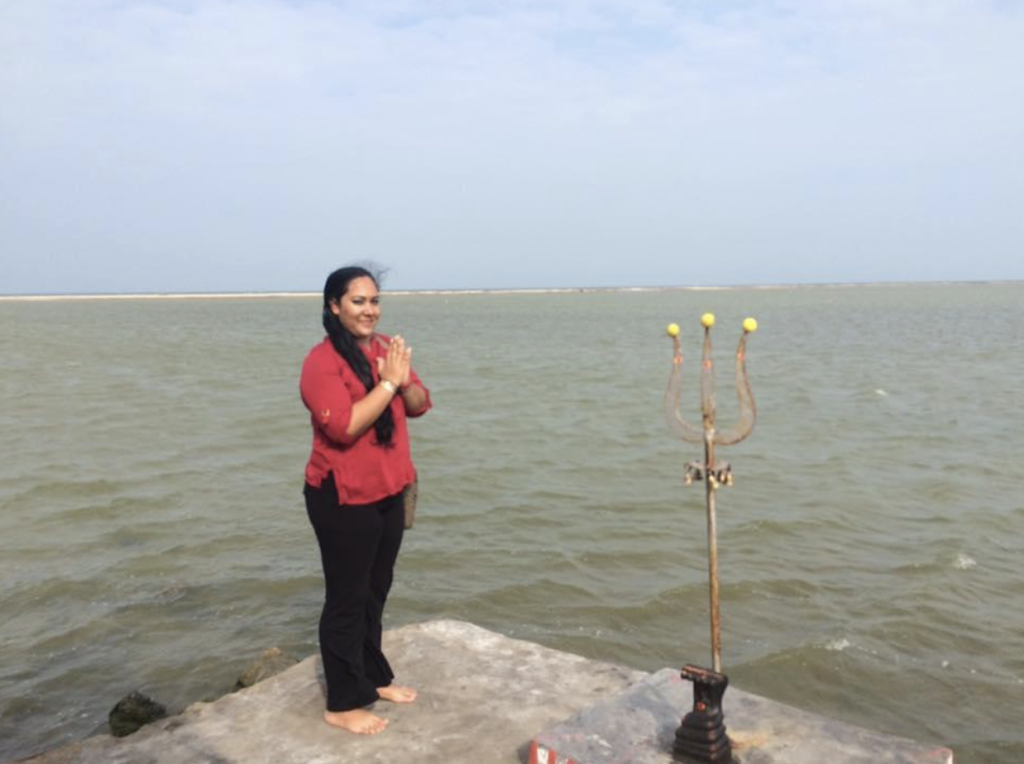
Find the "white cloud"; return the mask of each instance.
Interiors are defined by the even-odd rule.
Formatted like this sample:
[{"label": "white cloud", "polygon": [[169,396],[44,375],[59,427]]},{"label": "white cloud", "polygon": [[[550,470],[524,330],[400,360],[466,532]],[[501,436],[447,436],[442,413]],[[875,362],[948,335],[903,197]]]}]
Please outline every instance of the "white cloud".
[{"label": "white cloud", "polygon": [[[985,276],[1024,277],[1012,260],[1024,232],[1011,211],[1022,197],[1019,136],[1024,125],[1024,16],[1011,9],[966,2],[776,2],[772,4],[635,2],[287,2],[279,0],[184,2],[41,2],[8,5],[0,35],[0,174],[11,180],[0,193],[0,280],[0,291],[38,289],[34,262],[60,264],[85,251],[92,253],[97,288],[154,288],[120,282],[126,263],[186,252],[208,265],[203,273],[165,266],[177,289],[228,288],[242,254],[260,263],[246,288],[295,287],[339,252],[397,261],[395,273],[417,274],[416,259],[433,258],[438,277],[481,283],[495,272],[488,259],[565,258],[565,266],[547,271],[564,284],[581,274],[573,259],[585,251],[596,282],[628,250],[639,268],[665,278],[656,253],[688,247],[735,259],[759,280],[867,280],[922,270],[923,252],[943,245],[952,253],[980,235],[963,220],[977,220],[990,255]],[[308,264],[279,257],[288,245],[312,255]],[[842,252],[836,267],[818,255],[826,242]],[[666,278],[677,283],[692,277],[679,270]]]}]

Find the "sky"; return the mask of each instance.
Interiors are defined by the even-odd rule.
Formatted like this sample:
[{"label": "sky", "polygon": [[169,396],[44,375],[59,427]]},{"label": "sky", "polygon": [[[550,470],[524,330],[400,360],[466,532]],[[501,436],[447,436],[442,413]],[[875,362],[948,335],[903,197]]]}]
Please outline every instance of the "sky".
[{"label": "sky", "polygon": [[318,291],[330,269],[369,260],[387,268],[386,289],[438,289],[716,285],[894,281],[1024,279],[1024,0],[690,0],[550,0],[0,0],[0,294]]}]

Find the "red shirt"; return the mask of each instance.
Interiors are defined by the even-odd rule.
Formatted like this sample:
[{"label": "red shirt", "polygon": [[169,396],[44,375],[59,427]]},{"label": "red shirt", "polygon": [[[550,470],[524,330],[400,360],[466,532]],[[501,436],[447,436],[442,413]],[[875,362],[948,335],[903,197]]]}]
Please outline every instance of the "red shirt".
[{"label": "red shirt", "polygon": [[[329,473],[333,474],[340,504],[363,504],[377,501],[400,492],[414,479],[415,472],[411,457],[406,417],[423,415],[432,406],[427,390],[427,407],[415,414],[408,413],[401,395],[395,395],[390,404],[394,422],[391,448],[379,446],[375,429],[372,425],[360,435],[354,437],[347,434],[353,404],[366,397],[366,389],[349,365],[335,350],[327,337],[311,349],[303,364],[300,381],[301,398],[311,414],[313,434],[312,450],[305,472],[306,483],[318,488]],[[369,359],[374,380],[379,381],[375,359],[386,355],[384,343],[372,342],[370,347],[363,349]],[[421,384],[414,370],[411,374],[411,383]],[[386,344],[391,338],[377,334]]]}]

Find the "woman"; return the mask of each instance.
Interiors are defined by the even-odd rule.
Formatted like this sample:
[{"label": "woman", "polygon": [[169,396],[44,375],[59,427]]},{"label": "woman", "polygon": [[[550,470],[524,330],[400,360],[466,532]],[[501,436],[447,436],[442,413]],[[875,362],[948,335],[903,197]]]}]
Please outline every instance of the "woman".
[{"label": "woman", "polygon": [[411,367],[411,350],[400,336],[389,338],[374,332],[380,316],[378,280],[368,271],[358,267],[345,267],[330,274],[324,287],[323,322],[328,336],[310,351],[303,365],[300,384],[302,400],[311,413],[314,446],[305,471],[305,504],[319,544],[326,586],[325,602],[319,625],[319,637],[327,687],[326,722],[358,734],[375,734],[384,730],[388,721],[363,708],[380,699],[403,703],[415,701],[416,690],[393,684],[393,672],[381,649],[382,615],[403,533],[404,519],[402,491],[414,478],[406,419],[424,414],[431,406],[430,396]]}]

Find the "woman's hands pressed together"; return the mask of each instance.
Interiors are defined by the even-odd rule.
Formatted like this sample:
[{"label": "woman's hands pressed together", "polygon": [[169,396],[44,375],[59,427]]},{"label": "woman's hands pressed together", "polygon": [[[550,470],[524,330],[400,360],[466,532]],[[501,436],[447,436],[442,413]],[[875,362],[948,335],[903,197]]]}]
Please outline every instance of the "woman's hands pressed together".
[{"label": "woman's hands pressed together", "polygon": [[377,363],[380,380],[387,380],[396,386],[405,404],[407,411],[413,415],[424,411],[428,404],[427,394],[422,387],[411,383],[411,361],[412,349],[400,335],[395,335],[392,339],[385,358],[378,359]]},{"label": "woman's hands pressed together", "polygon": [[377,368],[380,379],[388,381],[401,391],[409,384],[410,377],[412,348],[406,345],[404,339],[399,335],[395,335],[388,346],[386,357],[377,359]]},{"label": "woman's hands pressed together", "polygon": [[395,335],[388,345],[385,356],[376,360],[377,371],[380,382],[365,398],[353,405],[352,415],[347,429],[349,436],[358,436],[371,426],[387,407],[395,395],[401,395],[407,411],[414,415],[427,407],[427,394],[420,386],[411,384],[411,362],[412,348],[408,346],[400,335]]}]

